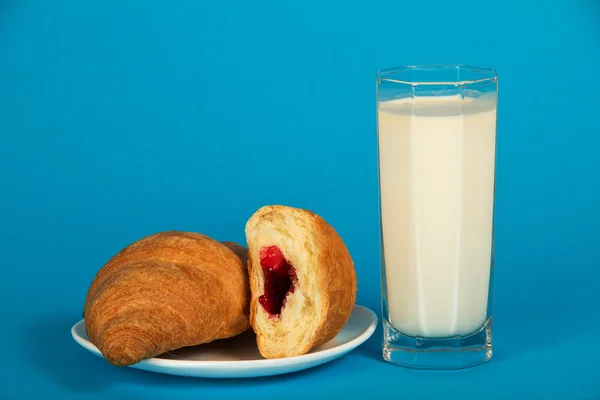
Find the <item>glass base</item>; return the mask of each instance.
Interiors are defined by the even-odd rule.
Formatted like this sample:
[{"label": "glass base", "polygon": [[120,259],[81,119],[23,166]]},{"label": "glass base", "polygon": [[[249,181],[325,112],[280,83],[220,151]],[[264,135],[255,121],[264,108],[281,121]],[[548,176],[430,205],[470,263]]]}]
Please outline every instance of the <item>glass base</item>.
[{"label": "glass base", "polygon": [[393,328],[387,321],[383,321],[384,334],[383,357],[386,361],[409,368],[426,369],[459,369],[466,368],[481,364],[490,360],[492,356],[492,318],[490,317],[478,331],[469,335],[447,338],[426,338],[406,336]]}]

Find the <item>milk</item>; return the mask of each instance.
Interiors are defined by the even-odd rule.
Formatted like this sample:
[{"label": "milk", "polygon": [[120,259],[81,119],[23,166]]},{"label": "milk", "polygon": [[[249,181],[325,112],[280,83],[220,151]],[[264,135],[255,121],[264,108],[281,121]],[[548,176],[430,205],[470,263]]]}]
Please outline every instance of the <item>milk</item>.
[{"label": "milk", "polygon": [[406,335],[433,338],[468,334],[477,330],[486,320],[491,266],[494,186],[496,119],[496,98],[492,94],[475,98],[455,96],[409,98],[379,102],[378,113],[381,210],[387,295],[388,320],[396,330]]}]

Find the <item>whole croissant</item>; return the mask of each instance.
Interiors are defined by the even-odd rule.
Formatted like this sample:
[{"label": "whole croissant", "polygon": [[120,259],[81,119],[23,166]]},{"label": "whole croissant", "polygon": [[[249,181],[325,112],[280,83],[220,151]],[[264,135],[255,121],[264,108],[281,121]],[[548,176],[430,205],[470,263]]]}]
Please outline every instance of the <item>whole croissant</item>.
[{"label": "whole croissant", "polygon": [[84,317],[87,334],[91,341],[111,364],[122,366],[130,365],[178,348],[206,343],[235,336],[249,329],[249,300],[250,296],[246,263],[247,257],[246,249],[234,243],[217,241],[198,233],[171,231],[148,236],[126,247],[108,261],[96,275],[88,290],[84,311]]}]

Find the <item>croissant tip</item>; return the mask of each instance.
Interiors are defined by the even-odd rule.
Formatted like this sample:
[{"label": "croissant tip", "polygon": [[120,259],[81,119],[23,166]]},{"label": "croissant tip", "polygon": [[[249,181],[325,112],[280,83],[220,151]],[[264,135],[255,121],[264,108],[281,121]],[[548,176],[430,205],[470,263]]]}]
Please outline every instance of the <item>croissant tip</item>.
[{"label": "croissant tip", "polygon": [[104,343],[102,354],[107,361],[113,365],[118,366],[127,366],[135,364],[143,360],[148,352],[146,344],[136,337],[128,335],[119,335]]}]

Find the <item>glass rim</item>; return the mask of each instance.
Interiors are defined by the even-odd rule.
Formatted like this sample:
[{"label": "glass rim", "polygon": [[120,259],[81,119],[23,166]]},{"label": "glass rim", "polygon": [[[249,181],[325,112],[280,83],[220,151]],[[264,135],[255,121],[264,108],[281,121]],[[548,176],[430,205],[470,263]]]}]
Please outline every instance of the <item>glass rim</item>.
[{"label": "glass rim", "polygon": [[[463,86],[466,85],[488,83],[493,82],[497,82],[498,78],[497,71],[493,68],[473,66],[464,64],[417,64],[413,65],[406,65],[382,69],[377,71],[376,75],[378,82],[382,81],[409,85],[414,86],[445,85]],[[394,79],[392,76],[403,72],[420,70],[423,71],[436,72],[445,69],[468,70],[473,73],[481,75],[481,78],[468,80],[444,81],[430,81],[398,79]]]}]

